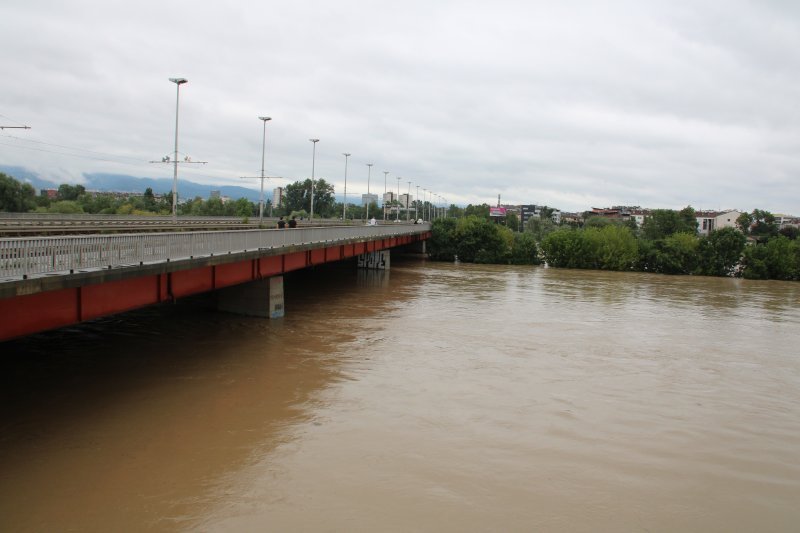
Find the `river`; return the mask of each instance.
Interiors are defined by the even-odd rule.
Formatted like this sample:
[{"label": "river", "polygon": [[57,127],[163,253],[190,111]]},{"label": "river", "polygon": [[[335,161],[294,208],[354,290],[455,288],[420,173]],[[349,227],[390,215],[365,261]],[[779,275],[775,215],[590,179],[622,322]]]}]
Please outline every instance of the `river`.
[{"label": "river", "polygon": [[375,274],[334,267],[288,277],[286,285],[286,318],[270,321],[215,312],[196,301],[151,308],[0,345],[0,529],[6,531],[202,530],[207,531],[797,531],[800,516],[800,284],[522,267],[446,264],[393,258],[391,272]]}]

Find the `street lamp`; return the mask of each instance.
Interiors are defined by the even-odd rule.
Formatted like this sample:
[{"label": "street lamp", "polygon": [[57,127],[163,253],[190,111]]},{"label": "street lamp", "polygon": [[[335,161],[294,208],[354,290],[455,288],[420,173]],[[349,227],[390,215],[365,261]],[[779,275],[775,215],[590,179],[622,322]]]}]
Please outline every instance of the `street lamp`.
[{"label": "street lamp", "polygon": [[365,218],[368,222],[369,218],[369,206],[371,197],[370,196],[370,186],[371,168],[373,165],[373,163],[367,163],[368,169],[368,188],[367,197],[366,216]]},{"label": "street lamp", "polygon": [[314,204],[314,188],[315,166],[315,151],[316,143],[319,142],[319,139],[309,139],[309,141],[313,143],[312,160],[312,171],[311,184],[310,207],[310,219],[313,224]]},{"label": "street lamp", "polygon": [[349,153],[342,153],[345,157],[344,185],[344,191],[343,214],[343,222],[346,221],[346,211],[347,203],[346,196],[347,174],[348,158],[352,155]]},{"label": "street lamp", "polygon": [[423,188],[423,218],[427,219],[426,210],[427,190],[428,189]]},{"label": "street lamp", "polygon": [[263,220],[264,197],[264,193],[263,188],[265,176],[264,172],[265,152],[266,127],[266,123],[271,120],[271,117],[262,116],[258,117],[263,123],[262,152],[262,160],[260,182],[260,193],[259,216],[259,224],[260,226]]},{"label": "street lamp", "polygon": [[397,198],[396,205],[397,207],[396,222],[399,222],[400,204],[399,200],[400,192],[400,182],[401,178],[399,175],[397,178],[398,183],[397,194]]},{"label": "street lamp", "polygon": [[407,222],[409,222],[410,211],[409,207],[410,193],[411,181],[408,181],[408,188],[406,202],[406,206]]},{"label": "street lamp", "polygon": [[175,132],[174,155],[174,165],[172,209],[173,222],[177,223],[177,186],[178,164],[178,134],[179,98],[180,86],[188,82],[188,80],[184,78],[169,78],[170,81],[176,84],[176,107]]},{"label": "street lamp", "polygon": [[418,211],[419,203],[419,190],[420,186],[418,184],[416,187],[415,212],[415,220],[419,219]]},{"label": "street lamp", "polygon": [[390,171],[382,171],[385,175],[385,188],[383,202],[383,208],[384,222],[386,219],[386,208],[385,210],[386,204],[385,206],[386,200],[385,202],[386,195],[388,191],[387,186],[387,179],[389,172]]}]

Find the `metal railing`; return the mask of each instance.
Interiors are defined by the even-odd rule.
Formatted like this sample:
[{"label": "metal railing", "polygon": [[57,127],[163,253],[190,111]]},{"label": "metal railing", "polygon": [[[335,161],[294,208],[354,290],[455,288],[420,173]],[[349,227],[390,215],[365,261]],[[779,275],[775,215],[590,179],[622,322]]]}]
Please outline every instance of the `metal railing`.
[{"label": "metal railing", "polygon": [[134,266],[191,258],[319,243],[331,243],[357,238],[378,238],[419,234],[430,230],[430,223],[421,225],[312,227],[290,229],[184,232],[176,233],[100,235],[0,239],[0,282],[41,276],[119,267]]}]

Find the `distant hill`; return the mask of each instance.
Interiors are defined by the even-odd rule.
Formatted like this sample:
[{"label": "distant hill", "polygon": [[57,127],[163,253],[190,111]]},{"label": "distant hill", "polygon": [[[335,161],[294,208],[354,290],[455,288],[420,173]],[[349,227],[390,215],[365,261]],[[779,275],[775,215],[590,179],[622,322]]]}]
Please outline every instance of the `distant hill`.
[{"label": "distant hill", "polygon": [[[149,187],[157,194],[169,193],[172,189],[172,179],[166,178],[150,178],[116,174],[95,173],[83,175],[86,189],[111,192],[143,192]],[[259,201],[259,191],[245,187],[233,186],[205,185],[179,179],[178,184],[179,198],[193,198],[198,196],[205,199],[209,198],[211,191],[220,191],[221,195],[236,199],[243,197],[255,202]],[[22,167],[0,165],[0,171],[21,181],[29,183],[36,189],[57,188],[60,184],[40,178],[38,175]],[[267,191],[267,184],[265,184],[265,201],[272,198],[271,189]]]}]

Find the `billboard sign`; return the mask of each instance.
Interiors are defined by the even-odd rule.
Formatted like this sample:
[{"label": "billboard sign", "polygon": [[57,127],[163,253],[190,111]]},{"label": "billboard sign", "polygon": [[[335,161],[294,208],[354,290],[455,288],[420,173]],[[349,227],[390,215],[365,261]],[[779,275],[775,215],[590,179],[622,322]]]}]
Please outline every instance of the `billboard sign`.
[{"label": "billboard sign", "polygon": [[489,213],[490,217],[505,217],[506,215],[506,208],[504,207],[490,207],[489,209]]}]

